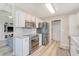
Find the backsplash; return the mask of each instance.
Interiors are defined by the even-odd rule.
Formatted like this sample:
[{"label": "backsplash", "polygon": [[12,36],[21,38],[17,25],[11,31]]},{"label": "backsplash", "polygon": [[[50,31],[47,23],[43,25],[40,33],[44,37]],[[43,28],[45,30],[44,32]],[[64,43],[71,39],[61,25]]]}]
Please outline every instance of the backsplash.
[{"label": "backsplash", "polygon": [[36,29],[24,29],[23,34],[24,35],[36,35]]}]

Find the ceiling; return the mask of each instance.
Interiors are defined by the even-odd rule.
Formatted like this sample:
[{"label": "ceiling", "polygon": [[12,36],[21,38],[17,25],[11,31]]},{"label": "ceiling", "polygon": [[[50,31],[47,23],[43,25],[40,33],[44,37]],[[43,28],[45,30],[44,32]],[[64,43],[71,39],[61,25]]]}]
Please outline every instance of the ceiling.
[{"label": "ceiling", "polygon": [[46,7],[44,3],[18,3],[14,5],[16,5],[16,6],[21,8],[25,10],[27,12],[33,15],[43,18],[54,16],[66,14],[78,11],[79,9],[79,4],[77,3],[52,3],[52,6],[54,6],[56,13],[55,14],[51,14],[47,8]]}]

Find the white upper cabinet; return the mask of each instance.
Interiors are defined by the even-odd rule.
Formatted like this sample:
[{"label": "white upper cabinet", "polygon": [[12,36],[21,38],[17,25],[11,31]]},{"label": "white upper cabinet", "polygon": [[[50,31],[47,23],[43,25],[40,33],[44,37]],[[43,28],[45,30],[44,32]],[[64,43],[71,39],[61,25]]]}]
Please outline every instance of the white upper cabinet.
[{"label": "white upper cabinet", "polygon": [[77,25],[76,21],[77,19],[76,14],[72,14],[74,15],[70,15],[69,18],[69,29],[70,35],[75,35],[76,34],[75,30],[76,32]]},{"label": "white upper cabinet", "polygon": [[15,13],[15,27],[25,27],[25,15],[26,17],[25,13],[19,10],[18,9]]},{"label": "white upper cabinet", "polygon": [[36,17],[36,27],[38,28],[39,23],[42,23],[44,21]]},{"label": "white upper cabinet", "polygon": [[27,21],[32,22],[36,22],[35,17],[36,16],[32,16],[28,14],[26,18]]},{"label": "white upper cabinet", "polygon": [[69,18],[69,31],[71,36],[74,36],[79,35],[79,14],[72,14],[74,15],[70,15]]},{"label": "white upper cabinet", "polygon": [[[70,21],[73,22],[72,26],[77,26],[75,27],[78,28],[79,28],[79,12],[75,13],[77,14],[70,15],[70,17],[68,17],[72,20]],[[75,25],[73,25],[73,24],[74,24]]]},{"label": "white upper cabinet", "polygon": [[79,11],[77,14],[77,24],[79,28]]},{"label": "white upper cabinet", "polygon": [[36,28],[38,28],[39,20],[40,19],[36,18]]}]

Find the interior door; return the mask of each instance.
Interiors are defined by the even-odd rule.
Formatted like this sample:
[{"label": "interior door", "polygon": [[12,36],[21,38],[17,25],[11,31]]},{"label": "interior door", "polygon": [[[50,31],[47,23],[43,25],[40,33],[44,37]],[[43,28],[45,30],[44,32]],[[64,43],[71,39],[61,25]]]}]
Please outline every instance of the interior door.
[{"label": "interior door", "polygon": [[52,39],[57,41],[61,41],[60,40],[61,35],[60,37],[61,34],[61,23],[60,22],[62,21],[58,20],[55,20],[57,21],[52,21]]}]

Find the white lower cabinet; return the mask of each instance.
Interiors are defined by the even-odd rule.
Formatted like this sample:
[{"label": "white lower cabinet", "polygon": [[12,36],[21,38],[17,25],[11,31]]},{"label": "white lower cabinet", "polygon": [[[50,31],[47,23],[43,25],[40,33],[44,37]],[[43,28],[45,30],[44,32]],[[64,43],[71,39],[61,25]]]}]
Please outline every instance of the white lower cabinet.
[{"label": "white lower cabinet", "polygon": [[39,34],[39,46],[42,46],[42,34]]},{"label": "white lower cabinet", "polygon": [[29,55],[29,36],[25,36],[27,37],[19,38],[15,38],[15,47],[14,48],[16,57],[17,56],[24,56]]},{"label": "white lower cabinet", "polygon": [[70,53],[71,51],[71,56],[79,56],[79,37],[73,37],[71,41],[71,46]]},{"label": "white lower cabinet", "polygon": [[76,56],[77,54],[76,48],[77,50],[76,46],[72,45],[71,48],[71,56]]},{"label": "white lower cabinet", "polygon": [[28,55],[29,53],[29,37],[25,38],[23,40],[23,55]]}]

